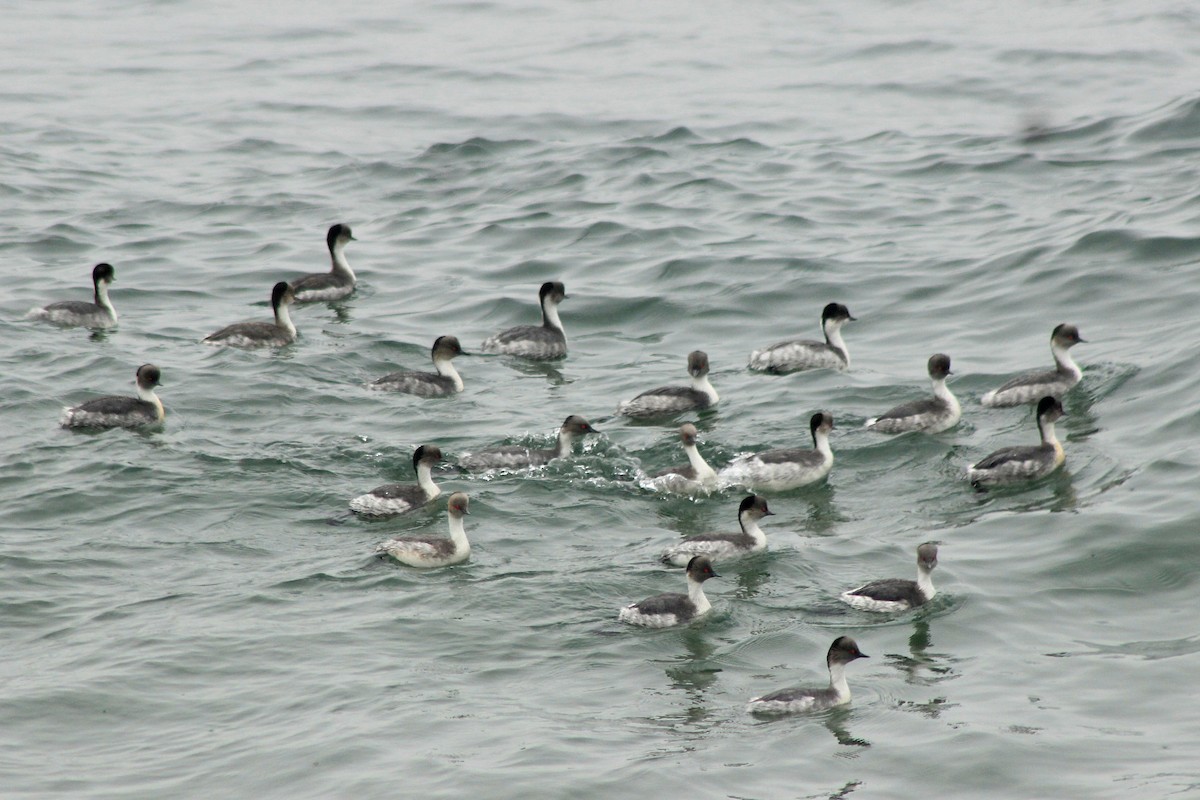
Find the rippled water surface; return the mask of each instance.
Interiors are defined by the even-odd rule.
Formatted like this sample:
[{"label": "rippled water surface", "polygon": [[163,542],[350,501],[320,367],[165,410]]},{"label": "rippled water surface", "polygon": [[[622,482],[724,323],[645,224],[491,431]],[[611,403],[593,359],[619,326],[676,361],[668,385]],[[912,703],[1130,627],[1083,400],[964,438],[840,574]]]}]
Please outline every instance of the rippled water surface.
[{"label": "rippled water surface", "polygon": [[[0,784],[4,797],[1012,797],[1155,797],[1200,795],[1194,700],[1200,667],[1196,326],[1200,276],[1200,11],[1186,3],[490,3],[102,3],[24,3],[8,12],[0,122],[1,353]],[[806,445],[812,411],[833,411],[836,466],[823,484],[770,496],[769,551],[720,568],[710,618],[684,629],[645,632],[615,622],[620,604],[684,586],[655,556],[681,534],[734,528],[739,492],[670,500],[639,488],[638,475],[681,462],[676,425],[622,421],[614,407],[649,386],[682,382],[690,350],[708,352],[721,404],[694,419],[711,463],[764,447]],[[382,523],[349,517],[346,500],[378,484],[409,479],[412,448],[434,442],[453,458],[497,442],[545,445],[572,412],[601,429],[574,457],[530,473],[476,476],[443,466],[438,480],[471,495],[471,561],[426,573],[376,559],[373,546],[396,534],[445,530],[442,506]],[[982,409],[978,397],[1021,369],[1049,365],[1048,331],[1060,321],[1079,325],[1084,379],[1066,398],[1066,470],[1030,487],[976,494],[961,470],[997,447],[1037,441],[1028,409]],[[300,341],[274,353],[214,350],[198,340],[233,320],[266,317],[273,282],[327,267],[323,233],[335,221],[354,226],[348,256],[361,281],[351,300],[295,309]],[[168,419],[161,433],[74,433],[56,427],[61,406],[128,390],[137,365],[161,366]],[[745,715],[746,699],[782,686],[824,681],[823,651],[847,633],[872,657],[849,666],[854,703],[835,712],[763,722]],[[851,370],[775,376],[746,371],[749,351],[788,336],[817,336],[821,306],[847,303]],[[950,353],[965,418],[944,435],[885,437],[862,430],[866,418],[927,391],[926,358]],[[570,357],[545,365],[477,354],[487,334],[536,319],[537,285],[562,279]],[[871,615],[841,606],[836,594],[873,577],[910,577],[917,543],[940,541],[939,597],[919,614]],[[441,401],[367,392],[363,383],[398,368],[425,368],[432,339],[447,333],[465,342],[463,394]],[[90,268],[112,262],[120,327],[98,335],[25,320],[30,306],[87,296]]]}]

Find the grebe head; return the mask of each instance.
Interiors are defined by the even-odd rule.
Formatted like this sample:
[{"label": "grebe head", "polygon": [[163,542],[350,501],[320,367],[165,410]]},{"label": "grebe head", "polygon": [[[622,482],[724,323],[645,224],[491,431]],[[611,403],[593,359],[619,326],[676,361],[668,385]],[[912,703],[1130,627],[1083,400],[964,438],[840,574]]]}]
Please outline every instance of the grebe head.
[{"label": "grebe head", "polygon": [[770,511],[768,506],[767,501],[764,497],[756,495],[749,495],[741,501],[739,508],[739,518],[745,513],[751,519],[756,521],[765,517],[774,515],[774,512]]},{"label": "grebe head", "polygon": [[868,658],[866,654],[862,653],[855,641],[849,636],[841,636],[832,643],[827,654],[827,664],[831,667],[835,664],[846,664],[860,658]]},{"label": "grebe head", "polygon": [[1050,396],[1046,396],[1039,401],[1036,415],[1039,423],[1044,422],[1052,423],[1065,416],[1065,412],[1059,400]]},{"label": "grebe head", "polygon": [[573,435],[594,434],[599,432],[592,427],[588,421],[577,415],[570,415],[563,423],[560,430],[565,433]]},{"label": "grebe head", "polygon": [[565,292],[565,288],[563,283],[558,281],[549,281],[542,284],[539,291],[539,301],[543,306],[548,303],[556,305],[568,297]]},{"label": "grebe head", "polygon": [[819,411],[812,416],[810,422],[810,429],[814,439],[819,431],[828,434],[834,427],[834,421],[832,416],[829,412]]},{"label": "grebe head", "polygon": [[460,518],[465,515],[469,515],[469,500],[468,495],[464,492],[454,492],[448,499],[447,509],[450,516]]},{"label": "grebe head", "polygon": [[824,307],[821,320],[823,327],[831,323],[842,324],[848,321],[854,321],[857,319],[851,315],[848,309],[845,305],[838,303],[829,303]]},{"label": "grebe head", "polygon": [[686,568],[686,573],[689,579],[698,582],[703,582],[710,578],[721,577],[714,570],[711,562],[707,556],[699,555],[693,557],[689,562]]},{"label": "grebe head", "polygon": [[346,242],[356,240],[349,225],[339,223],[330,227],[327,233],[327,246],[332,251],[339,245],[344,246]]},{"label": "grebe head", "polygon": [[294,300],[294,293],[289,283],[281,281],[274,285],[271,297],[271,304],[273,309],[277,309],[281,304],[286,305],[290,305]]},{"label": "grebe head", "polygon": [[136,384],[141,388],[147,390],[160,385],[161,375],[159,368],[152,364],[144,364],[137,369],[136,374]]},{"label": "grebe head", "polygon": [[98,284],[102,282],[111,283],[115,281],[115,271],[111,264],[105,263],[100,263],[94,267],[92,273],[93,283]]},{"label": "grebe head", "polygon": [[1086,342],[1080,335],[1077,327],[1069,324],[1059,324],[1052,332],[1051,343],[1066,350],[1077,343]]},{"label": "grebe head", "polygon": [[440,336],[433,344],[431,352],[433,359],[451,359],[464,353],[461,347],[459,340],[454,336]]},{"label": "grebe head", "polygon": [[413,465],[415,470],[423,463],[431,467],[442,460],[442,453],[439,447],[435,445],[422,445],[417,448],[413,456]]},{"label": "grebe head", "polygon": [[708,374],[709,370],[709,362],[707,354],[702,351],[696,350],[688,354],[688,371],[691,376],[699,378]]},{"label": "grebe head", "polygon": [[681,440],[685,446],[695,446],[698,440],[698,431],[694,424],[690,423],[686,423],[680,427]]},{"label": "grebe head", "polygon": [[937,565],[938,548],[936,544],[932,542],[926,542],[919,546],[917,552],[918,557],[917,562],[919,567],[925,570],[933,570]]},{"label": "grebe head", "polygon": [[937,380],[945,379],[948,375],[952,374],[950,356],[939,353],[930,357],[928,364],[928,373],[932,379]]}]

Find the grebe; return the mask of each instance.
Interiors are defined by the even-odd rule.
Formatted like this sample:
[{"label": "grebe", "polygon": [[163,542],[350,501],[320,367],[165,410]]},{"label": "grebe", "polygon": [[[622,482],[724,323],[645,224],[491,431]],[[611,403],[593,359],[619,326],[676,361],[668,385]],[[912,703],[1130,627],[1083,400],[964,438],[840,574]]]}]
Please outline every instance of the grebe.
[{"label": "grebe", "polygon": [[781,491],[800,487],[816,482],[828,474],[835,459],[827,438],[834,425],[833,416],[828,412],[817,412],[810,418],[810,428],[814,444],[814,449],[776,449],[740,457],[723,469],[718,476],[722,485],[737,485],[756,490]]},{"label": "grebe", "polygon": [[810,688],[800,687],[784,689],[751,699],[747,711],[757,714],[784,714],[824,710],[848,703],[851,699],[851,693],[845,677],[845,666],[852,661],[869,657],[861,651],[855,641],[847,636],[841,636],[833,642],[827,653],[827,663],[830,679],[828,688]]},{"label": "grebe", "polygon": [[423,535],[404,536],[389,540],[377,546],[376,553],[385,554],[406,565],[423,568],[441,567],[459,563],[469,558],[471,548],[465,532],[463,516],[468,514],[468,494],[457,491],[448,498],[447,508],[450,537]]},{"label": "grebe", "polygon": [[1054,397],[1048,396],[1040,399],[1036,413],[1037,423],[1041,438],[1041,445],[1010,447],[995,451],[968,469],[966,478],[977,487],[1035,479],[1048,475],[1064,463],[1066,454],[1056,436],[1054,423],[1065,415],[1061,403]]},{"label": "grebe", "polygon": [[663,593],[620,608],[619,620],[628,624],[656,628],[670,627],[688,623],[705,614],[712,608],[704,593],[702,585],[709,578],[720,577],[713,569],[709,559],[702,555],[691,558],[686,571],[688,593]]},{"label": "grebe", "polygon": [[844,304],[830,303],[823,308],[821,323],[825,341],[805,340],[792,340],[781,342],[751,353],[749,363],[751,369],[778,373],[821,368],[844,370],[850,365],[849,354],[840,332],[841,328],[846,322],[855,320]]},{"label": "grebe", "polygon": [[451,395],[463,391],[463,381],[451,362],[454,357],[464,354],[458,339],[453,336],[441,336],[432,344],[431,355],[436,373],[410,371],[399,371],[376,380],[367,386],[372,389],[407,393],[425,397],[435,397]]},{"label": "grebe", "polygon": [[841,599],[856,609],[880,612],[903,611],[920,606],[932,600],[936,593],[931,574],[937,565],[938,546],[931,542],[920,544],[917,550],[917,580],[895,579],[876,580],[842,594]]},{"label": "grebe", "polygon": [[717,562],[764,550],[767,543],[766,535],[758,525],[759,520],[772,514],[764,497],[751,495],[742,500],[738,514],[741,533],[708,533],[690,536],[663,552],[661,561],[682,567],[697,555],[704,555]]},{"label": "grebe", "polygon": [[297,331],[289,316],[288,307],[294,300],[289,283],[279,282],[274,285],[271,296],[271,302],[275,319],[273,323],[257,321],[249,321],[232,324],[206,337],[203,342],[210,345],[246,348],[275,347],[287,345],[295,340]]},{"label": "grebe", "polygon": [[698,431],[694,424],[686,423],[680,427],[680,438],[689,461],[689,465],[672,467],[658,472],[650,478],[649,485],[656,490],[684,494],[694,494],[700,492],[711,492],[718,487],[717,473],[704,459],[697,449]]},{"label": "grebe", "polygon": [[707,354],[698,350],[688,354],[687,369],[692,378],[692,385],[688,387],[680,386],[663,386],[643,392],[632,400],[621,403],[618,407],[617,412],[630,417],[639,418],[672,414],[695,409],[704,409],[716,404],[719,400],[719,396],[708,380],[709,362]]},{"label": "grebe", "polygon": [[567,297],[563,283],[556,281],[542,283],[539,292],[539,299],[543,321],[541,326],[518,326],[503,331],[485,340],[482,345],[483,352],[513,355],[542,360],[562,358],[567,355],[567,344],[564,330],[558,314],[558,305]]},{"label": "grebe", "polygon": [[914,401],[897,406],[867,423],[869,429],[884,433],[899,433],[911,431],[922,431],[928,433],[939,433],[954,427],[961,419],[961,407],[959,401],[946,385],[946,379],[951,373],[949,356],[940,353],[931,356],[928,362],[928,373],[932,381],[933,397]]},{"label": "grebe", "polygon": [[357,513],[370,516],[386,516],[404,513],[421,507],[441,494],[441,489],[433,481],[431,472],[433,467],[442,460],[442,454],[439,448],[433,445],[422,445],[415,450],[412,461],[418,480],[418,484],[390,484],[377,487],[366,494],[353,498],[349,504],[350,508]]},{"label": "grebe", "polygon": [[67,327],[107,328],[117,324],[118,315],[108,296],[108,286],[115,281],[115,270],[109,263],[100,263],[93,268],[92,279],[94,290],[94,302],[90,303],[82,301],[64,301],[52,303],[44,307],[32,309],[27,316],[32,319],[36,319]]},{"label": "grebe", "polygon": [[564,458],[571,454],[574,439],[580,436],[599,433],[585,419],[577,415],[570,415],[559,428],[556,447],[541,449],[512,445],[489,448],[466,455],[459,460],[460,466],[470,470],[505,469],[515,469],[533,466],[540,466],[558,458]]},{"label": "grebe", "polygon": [[315,273],[304,275],[291,283],[297,303],[338,300],[347,297],[354,291],[356,284],[356,277],[345,256],[344,249],[348,242],[357,240],[352,234],[350,226],[343,224],[335,224],[327,231],[327,243],[333,268],[327,273]]},{"label": "grebe", "polygon": [[161,374],[159,368],[151,364],[146,364],[139,367],[136,372],[137,397],[121,396],[108,396],[90,400],[78,406],[64,409],[60,424],[67,428],[113,428],[117,427],[132,428],[156,425],[163,422],[165,415],[162,403],[155,393],[155,387],[160,386]]},{"label": "grebe", "polygon": [[1056,364],[1055,370],[1030,372],[1012,379],[997,389],[985,393],[980,400],[984,406],[1005,407],[1035,402],[1046,395],[1060,400],[1064,394],[1081,380],[1082,372],[1069,353],[1069,349],[1078,343],[1085,342],[1074,325],[1060,324],[1053,329],[1051,337],[1051,351]]}]

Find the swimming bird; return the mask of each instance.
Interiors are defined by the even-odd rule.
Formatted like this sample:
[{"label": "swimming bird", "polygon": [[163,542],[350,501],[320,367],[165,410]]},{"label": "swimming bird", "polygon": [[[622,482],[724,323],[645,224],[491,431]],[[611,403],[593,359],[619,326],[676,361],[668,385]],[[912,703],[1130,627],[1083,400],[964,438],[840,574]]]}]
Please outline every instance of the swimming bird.
[{"label": "swimming bird", "polygon": [[620,404],[617,410],[619,414],[635,418],[641,418],[679,413],[684,411],[707,408],[716,404],[719,400],[719,396],[708,380],[709,362],[707,354],[702,351],[696,350],[688,354],[687,365],[688,372],[692,379],[692,386],[664,386],[645,391],[633,399]]},{"label": "swimming bird", "polygon": [[440,449],[434,445],[422,445],[415,450],[412,460],[413,467],[418,479],[418,484],[390,484],[377,487],[369,492],[352,499],[349,504],[352,511],[366,516],[388,516],[404,513],[423,506],[441,494],[441,488],[432,480],[432,468],[443,459]]},{"label": "swimming bird", "polygon": [[431,355],[436,373],[409,371],[399,371],[380,378],[368,385],[372,389],[407,393],[425,397],[445,396],[463,391],[463,381],[451,362],[453,358],[464,353],[458,340],[455,336],[441,336],[432,344]]},{"label": "swimming bird", "polygon": [[468,514],[468,494],[456,491],[448,497],[447,508],[450,537],[415,535],[394,538],[377,546],[376,553],[385,554],[406,565],[422,568],[440,567],[460,563],[469,557],[471,548],[465,531],[463,517]]},{"label": "swimming bird", "polygon": [[1076,326],[1067,324],[1060,324],[1053,329],[1051,337],[1051,351],[1057,367],[1053,370],[1028,372],[1009,381],[998,388],[984,394],[980,400],[983,405],[993,407],[1006,407],[1035,402],[1047,395],[1061,400],[1064,394],[1081,380],[1082,372],[1069,353],[1071,347],[1086,340],[1082,339]]},{"label": "swimming bird", "polygon": [[160,386],[161,374],[159,368],[152,364],[144,364],[138,368],[135,374],[137,397],[121,396],[107,396],[90,400],[78,406],[64,409],[60,422],[63,428],[132,428],[156,425],[163,422],[165,415],[162,403],[155,393],[155,387]]},{"label": "swimming bird", "polygon": [[349,225],[335,224],[327,230],[327,245],[333,265],[329,273],[315,273],[304,275],[291,283],[297,303],[338,300],[347,297],[354,291],[356,284],[356,277],[347,260],[344,251],[347,242],[356,240]]},{"label": "swimming bird", "polygon": [[549,281],[541,285],[539,295],[542,317],[542,326],[519,326],[507,329],[485,340],[482,345],[483,352],[512,355],[541,360],[555,359],[565,357],[567,353],[567,344],[564,330],[558,314],[558,304],[567,298],[563,282]]},{"label": "swimming bird", "polygon": [[273,323],[258,321],[248,321],[231,324],[205,338],[204,343],[217,346],[229,346],[243,348],[278,347],[292,343],[296,339],[297,331],[290,318],[288,307],[294,300],[291,288],[287,282],[279,282],[274,285],[271,296],[271,303],[275,318]]},{"label": "swimming bird", "polygon": [[1041,444],[1034,446],[1014,446],[995,451],[968,469],[967,478],[976,487],[1035,479],[1048,475],[1064,463],[1065,453],[1055,434],[1055,421],[1065,416],[1061,403],[1055,397],[1047,396],[1040,399],[1036,413],[1037,423],[1041,438]]},{"label": "swimming bird", "polygon": [[815,688],[797,687],[780,690],[751,699],[747,711],[757,714],[783,714],[824,710],[849,703],[851,699],[851,693],[845,675],[845,665],[855,660],[867,657],[851,637],[842,636],[833,641],[828,651],[826,660],[830,678],[828,688]]},{"label": "swimming bird", "polygon": [[459,461],[459,465],[469,470],[512,469],[543,465],[554,459],[565,458],[571,454],[574,439],[580,436],[599,433],[585,419],[577,415],[571,415],[564,421],[559,430],[555,447],[543,449],[512,445],[484,449],[464,456]]},{"label": "swimming bird", "polygon": [[108,287],[115,279],[115,270],[109,263],[100,263],[93,268],[92,279],[94,290],[94,302],[90,303],[82,301],[63,301],[52,303],[44,307],[31,309],[28,313],[27,317],[67,327],[107,328],[117,324],[118,315],[108,295]]},{"label": "swimming bird", "polygon": [[711,562],[706,556],[700,555],[691,559],[687,565],[686,573],[688,593],[664,593],[627,605],[619,610],[619,620],[628,624],[656,628],[670,627],[688,623],[707,613],[712,607],[704,593],[702,583],[710,578],[720,577],[713,569]]},{"label": "swimming bird", "polygon": [[743,499],[739,507],[738,518],[741,533],[707,533],[690,536],[664,551],[660,560],[678,566],[684,566],[695,556],[704,555],[717,562],[765,550],[767,542],[766,536],[759,526],[758,521],[772,514],[764,497],[751,495]]},{"label": "swimming bird", "polygon": [[856,609],[879,612],[903,611],[920,606],[932,600],[936,593],[931,577],[933,569],[937,566],[938,546],[931,542],[920,544],[917,550],[917,564],[918,576],[916,581],[901,579],[886,579],[873,581],[839,595],[842,600]]},{"label": "swimming bird", "polygon": [[946,385],[946,379],[951,373],[949,356],[939,353],[930,357],[928,364],[928,373],[932,381],[933,397],[910,402],[895,407],[867,423],[869,429],[884,433],[898,433],[912,431],[922,431],[928,433],[938,433],[954,427],[961,419],[961,407],[959,401]]},{"label": "swimming bird", "polygon": [[810,420],[810,428],[814,444],[814,449],[776,449],[739,457],[722,470],[718,476],[722,485],[737,485],[756,490],[781,491],[801,487],[815,482],[829,474],[834,458],[828,439],[829,433],[834,427],[832,414],[822,411],[814,414]]},{"label": "swimming bird", "polygon": [[830,303],[823,308],[821,326],[825,338],[824,342],[800,339],[780,342],[763,349],[752,351],[749,361],[750,369],[778,373],[821,368],[844,370],[850,365],[849,354],[840,332],[846,322],[855,320],[844,304]]},{"label": "swimming bird", "polygon": [[704,459],[697,449],[698,429],[691,423],[686,423],[680,427],[680,438],[689,461],[688,465],[668,468],[658,472],[650,478],[649,485],[656,490],[684,494],[694,494],[700,492],[709,492],[717,488],[718,482],[716,472]]}]

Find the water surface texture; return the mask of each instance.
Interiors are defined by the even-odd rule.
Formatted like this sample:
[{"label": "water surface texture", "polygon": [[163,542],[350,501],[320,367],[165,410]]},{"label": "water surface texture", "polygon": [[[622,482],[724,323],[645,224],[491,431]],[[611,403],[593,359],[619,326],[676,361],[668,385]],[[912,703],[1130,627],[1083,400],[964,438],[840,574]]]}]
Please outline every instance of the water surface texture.
[{"label": "water surface texture", "polygon": [[[1200,751],[1193,699],[1200,687],[1197,310],[1200,298],[1200,9],[1183,2],[1004,3],[391,3],[53,2],[9,9],[0,108],[0,431],[0,791],[6,798],[819,797],[1153,798],[1200,795]],[[670,500],[639,487],[638,475],[681,462],[676,425],[695,420],[711,463],[770,446],[807,446],[810,415],[832,411],[836,462],[826,483],[769,497],[768,552],[718,568],[711,617],[684,630],[644,631],[617,624],[619,605],[684,584],[656,555],[682,534],[733,528],[741,491]],[[450,458],[495,443],[547,444],[566,415],[581,414],[601,430],[570,459],[524,474],[483,477],[441,468],[439,481],[471,495],[469,563],[426,573],[375,558],[374,545],[396,534],[445,530],[444,503],[390,522],[349,517],[347,500],[381,483],[410,479],[413,448],[437,443]],[[1060,321],[1079,325],[1084,379],[1065,399],[1066,470],[1028,488],[976,494],[960,475],[996,447],[1037,441],[1030,409],[982,409],[979,396],[1023,369],[1049,365],[1049,331]],[[280,351],[214,350],[199,339],[234,320],[266,317],[273,282],[328,268],[324,232],[335,221],[354,226],[348,257],[361,281],[351,300],[294,309],[301,340]],[[168,419],[161,433],[76,433],[56,427],[61,407],[97,395],[129,391],[137,365],[161,366]],[[849,666],[854,703],[834,712],[762,722],[744,713],[749,697],[791,684],[824,682],[824,650],[847,633],[872,657]],[[792,336],[814,337],[826,302],[849,305],[850,371],[773,376],[746,370],[750,350]],[[926,358],[948,352],[965,418],[944,435],[886,437],[863,430],[866,419],[927,391]],[[502,327],[537,322],[537,285],[562,279],[570,357],[547,365],[479,354],[479,342]],[[940,541],[939,597],[915,614],[870,615],[839,604],[836,594],[876,577],[914,577],[915,547]],[[655,385],[684,382],[687,352],[709,353],[718,408],[653,425],[616,418],[616,403]],[[399,368],[428,368],[429,345],[442,333],[462,339],[465,392],[441,401],[366,391],[364,383]],[[29,307],[90,295],[89,270],[100,260],[114,264],[119,327],[99,335],[26,321]]]}]

